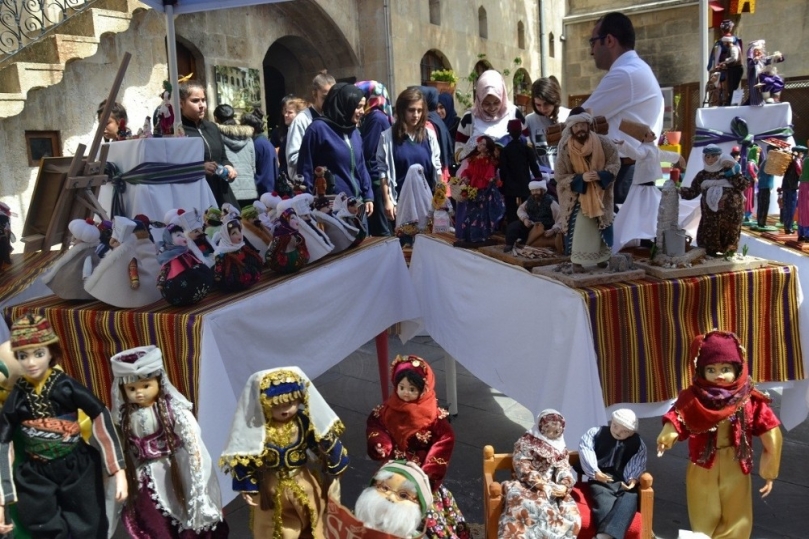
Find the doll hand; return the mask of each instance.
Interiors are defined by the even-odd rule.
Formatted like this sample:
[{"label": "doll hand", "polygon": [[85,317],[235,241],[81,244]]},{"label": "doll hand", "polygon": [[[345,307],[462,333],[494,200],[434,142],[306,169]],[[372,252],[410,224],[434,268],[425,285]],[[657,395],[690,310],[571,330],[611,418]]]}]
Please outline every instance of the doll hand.
[{"label": "doll hand", "polygon": [[612,482],[613,480],[612,476],[609,475],[599,471],[594,474],[594,476],[595,480],[601,482],[605,483]]},{"label": "doll hand", "polygon": [[545,231],[543,234],[544,237],[550,237],[554,236],[557,232],[556,228],[555,227]]},{"label": "doll hand", "polygon": [[531,228],[533,225],[532,221],[529,219],[527,218],[523,220],[523,223],[526,227]]},{"label": "doll hand", "polygon": [[241,495],[245,502],[250,506],[257,507],[258,505],[254,500],[252,495],[246,492],[242,492]]},{"label": "doll hand", "polygon": [[237,171],[231,166],[229,165],[225,165],[225,168],[228,172],[228,181],[232,181],[236,179],[238,175]]},{"label": "doll hand", "polygon": [[119,502],[123,502],[127,499],[128,493],[128,487],[127,480],[124,469],[119,469],[114,475],[116,485],[115,486],[115,501]]},{"label": "doll hand", "polygon": [[11,532],[13,529],[13,523],[5,524],[5,515],[4,506],[0,505],[0,533],[5,534]]},{"label": "doll hand", "polygon": [[598,173],[594,171],[587,171],[589,172],[585,172],[582,176],[584,181],[590,182],[599,180],[598,179]]},{"label": "doll hand", "polygon": [[622,481],[620,485],[622,490],[627,490],[627,491],[631,490],[635,487],[636,483],[635,479],[628,484]]},{"label": "doll hand", "polygon": [[766,480],[764,486],[759,490],[760,494],[761,492],[762,498],[764,498],[769,495],[772,489],[773,484],[773,480]]}]

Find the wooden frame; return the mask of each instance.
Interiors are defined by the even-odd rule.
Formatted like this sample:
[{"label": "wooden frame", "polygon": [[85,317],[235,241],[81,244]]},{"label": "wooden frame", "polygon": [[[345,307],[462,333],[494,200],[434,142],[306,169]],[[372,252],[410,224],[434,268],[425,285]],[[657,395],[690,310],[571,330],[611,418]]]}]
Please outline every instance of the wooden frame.
[{"label": "wooden frame", "polygon": [[[36,167],[40,165],[41,158],[62,157],[62,149],[59,131],[25,131],[25,141],[29,166]],[[49,144],[49,148],[43,150],[34,148],[35,141],[47,141]]]},{"label": "wooden frame", "polygon": [[[504,500],[502,494],[502,485],[494,479],[497,471],[512,471],[512,453],[505,453],[495,454],[493,446],[487,444],[483,450],[483,485],[484,523],[486,539],[497,539],[499,520],[504,508]],[[642,520],[641,539],[654,539],[652,527],[654,504],[654,492],[652,488],[653,479],[651,473],[645,472],[640,476],[639,505]],[[579,461],[579,451],[571,451],[569,458],[571,465],[576,465]]]}]

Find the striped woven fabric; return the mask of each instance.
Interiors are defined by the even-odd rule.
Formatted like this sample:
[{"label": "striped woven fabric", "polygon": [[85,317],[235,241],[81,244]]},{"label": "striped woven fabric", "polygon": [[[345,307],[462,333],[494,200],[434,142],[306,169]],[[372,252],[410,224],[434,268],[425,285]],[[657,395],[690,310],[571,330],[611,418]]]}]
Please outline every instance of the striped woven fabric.
[{"label": "striped woven fabric", "polygon": [[736,332],[747,351],[749,372],[755,382],[796,380],[805,378],[798,324],[797,271],[794,266],[774,264],[766,268],[671,280],[647,280],[580,288],[588,307],[605,404],[657,402],[673,398],[691,382],[689,346],[695,336],[715,328]]},{"label": "striped woven fabric", "polygon": [[27,313],[37,313],[47,317],[61,342],[64,353],[62,364],[67,374],[82,382],[110,406],[111,377],[109,358],[127,348],[152,344],[161,348],[167,373],[173,385],[192,402],[196,403],[201,347],[202,322],[204,315],[231,303],[262,292],[285,281],[378,243],[390,238],[368,238],[357,248],[327,257],[305,267],[296,274],[281,276],[265,268],[261,281],[249,290],[237,293],[210,292],[202,302],[189,307],[174,307],[162,301],[137,309],[119,309],[98,301],[88,302],[66,301],[52,295],[5,309],[5,316],[8,323]]},{"label": "striped woven fabric", "polygon": [[21,292],[26,288],[51,265],[62,252],[54,249],[54,251],[12,254],[11,258],[12,264],[0,271],[0,305]]}]

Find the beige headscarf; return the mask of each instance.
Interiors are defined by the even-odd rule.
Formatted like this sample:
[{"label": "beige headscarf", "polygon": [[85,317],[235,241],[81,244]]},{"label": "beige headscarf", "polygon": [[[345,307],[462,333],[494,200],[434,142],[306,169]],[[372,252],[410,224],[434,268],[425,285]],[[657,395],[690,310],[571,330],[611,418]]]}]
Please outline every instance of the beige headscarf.
[{"label": "beige headscarf", "polygon": [[[604,169],[606,162],[604,152],[597,134],[591,130],[588,139],[584,144],[580,144],[572,135],[572,126],[579,123],[589,123],[593,120],[590,114],[582,113],[568,118],[563,136],[566,140],[568,152],[574,170],[578,175],[591,171],[599,171]],[[588,183],[585,193],[579,196],[582,212],[586,217],[595,218],[604,215],[604,189],[596,181]]]}]

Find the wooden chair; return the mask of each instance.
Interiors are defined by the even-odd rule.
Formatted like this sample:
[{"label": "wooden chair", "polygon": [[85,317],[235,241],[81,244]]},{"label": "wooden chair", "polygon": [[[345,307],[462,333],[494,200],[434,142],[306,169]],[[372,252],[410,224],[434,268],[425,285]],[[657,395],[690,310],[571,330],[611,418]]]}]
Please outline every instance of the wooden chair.
[{"label": "wooden chair", "polygon": [[[501,484],[495,478],[496,472],[500,470],[512,472],[512,453],[506,453],[495,454],[494,449],[490,444],[483,448],[483,481],[484,523],[487,539],[497,539],[498,527],[499,520],[504,508],[504,502]],[[653,479],[651,473],[645,472],[640,476],[639,509],[632,526],[627,534],[627,538],[639,537],[631,533],[632,527],[640,527],[639,539],[653,539],[652,526],[654,503],[654,492],[652,488]],[[579,535],[579,539],[591,538],[595,535],[589,531],[590,515],[586,503],[585,489],[581,488],[583,484],[578,482],[572,493],[582,514],[582,529]],[[578,451],[570,451],[570,465],[578,465],[579,457]],[[584,510],[588,511],[585,516]]]}]

